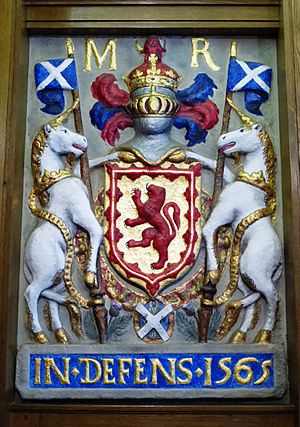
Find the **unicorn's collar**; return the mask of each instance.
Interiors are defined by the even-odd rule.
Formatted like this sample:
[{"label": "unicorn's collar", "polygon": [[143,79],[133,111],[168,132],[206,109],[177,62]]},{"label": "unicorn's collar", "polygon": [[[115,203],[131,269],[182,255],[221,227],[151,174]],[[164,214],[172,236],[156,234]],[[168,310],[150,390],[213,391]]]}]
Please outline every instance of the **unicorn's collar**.
[{"label": "unicorn's collar", "polygon": [[244,169],[243,165],[239,170],[236,176],[235,180],[238,181],[246,183],[260,189],[265,192],[269,194],[274,192],[275,190],[271,184],[265,180],[262,170],[250,174],[244,170]]},{"label": "unicorn's collar", "polygon": [[51,186],[60,181],[73,175],[73,171],[71,167],[66,167],[65,169],[61,169],[57,171],[50,171],[44,170],[43,176],[42,177],[39,181],[35,183],[35,193],[38,195],[49,189]]}]

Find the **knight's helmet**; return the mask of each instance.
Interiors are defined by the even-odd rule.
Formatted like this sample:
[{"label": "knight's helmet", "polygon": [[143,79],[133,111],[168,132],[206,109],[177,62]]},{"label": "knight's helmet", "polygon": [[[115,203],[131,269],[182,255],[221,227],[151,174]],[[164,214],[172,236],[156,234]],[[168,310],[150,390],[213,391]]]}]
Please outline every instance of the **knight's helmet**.
[{"label": "knight's helmet", "polygon": [[162,62],[162,55],[166,50],[161,45],[159,38],[155,36],[151,36],[147,38],[143,49],[137,44],[139,52],[144,55],[144,62],[129,73],[129,74],[124,80],[130,92],[131,98],[127,106],[127,108],[133,118],[140,117],[173,117],[176,113],[179,107],[179,103],[176,98],[175,94],[178,88],[181,78],[175,70]]}]

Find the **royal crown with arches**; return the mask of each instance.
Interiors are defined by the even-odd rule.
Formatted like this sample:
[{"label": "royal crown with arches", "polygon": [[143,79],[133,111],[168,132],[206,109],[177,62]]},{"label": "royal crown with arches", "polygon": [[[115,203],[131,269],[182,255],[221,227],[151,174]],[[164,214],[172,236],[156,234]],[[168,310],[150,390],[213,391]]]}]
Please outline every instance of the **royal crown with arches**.
[{"label": "royal crown with arches", "polygon": [[200,73],[196,76],[192,85],[185,90],[177,90],[182,78],[172,67],[163,63],[162,57],[166,50],[161,44],[159,38],[155,36],[149,36],[146,41],[143,48],[138,45],[138,52],[144,56],[143,63],[130,72],[124,79],[129,92],[119,88],[116,82],[116,77],[112,74],[104,73],[97,77],[91,86],[92,96],[98,100],[91,109],[90,114],[92,124],[101,130],[101,137],[111,145],[115,145],[120,136],[120,130],[133,126],[133,119],[137,117],[172,117],[174,126],[179,129],[185,128],[187,131],[185,137],[188,141],[189,146],[205,141],[208,132],[218,121],[219,111],[215,103],[207,98],[213,96],[213,92],[216,87],[212,79],[206,74]]}]

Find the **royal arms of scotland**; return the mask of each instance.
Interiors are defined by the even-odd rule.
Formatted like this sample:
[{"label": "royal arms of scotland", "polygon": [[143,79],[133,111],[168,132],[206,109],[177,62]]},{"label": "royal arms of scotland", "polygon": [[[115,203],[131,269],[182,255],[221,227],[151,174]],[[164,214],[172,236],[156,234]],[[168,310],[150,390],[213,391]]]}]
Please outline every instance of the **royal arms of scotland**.
[{"label": "royal arms of scotland", "polygon": [[[276,164],[279,142],[273,143],[277,128],[270,119],[274,113],[271,90],[273,63],[258,52],[251,62],[251,43],[212,39],[223,65],[216,66],[217,57],[210,53],[208,40],[150,36],[143,42],[129,38],[122,40],[122,75],[117,68],[117,40],[109,40],[101,57],[92,38],[85,41],[85,71],[81,71],[72,39],[66,41],[66,58],[44,60],[41,53],[32,73],[37,97],[29,108],[36,111],[38,127],[32,130],[29,189],[26,194],[28,231],[24,239],[23,284],[21,291],[21,347],[18,355],[16,385],[22,396],[28,398],[111,398],[272,397],[281,396],[286,388],[285,371],[283,254],[276,187],[279,181]],[[90,74],[93,54],[100,70]],[[110,54],[109,70],[104,68],[105,52]],[[192,47],[191,66],[188,59],[190,42]],[[237,47],[241,53],[247,60],[239,59]],[[132,48],[126,62],[126,49]],[[204,62],[197,64],[197,53]]]}]

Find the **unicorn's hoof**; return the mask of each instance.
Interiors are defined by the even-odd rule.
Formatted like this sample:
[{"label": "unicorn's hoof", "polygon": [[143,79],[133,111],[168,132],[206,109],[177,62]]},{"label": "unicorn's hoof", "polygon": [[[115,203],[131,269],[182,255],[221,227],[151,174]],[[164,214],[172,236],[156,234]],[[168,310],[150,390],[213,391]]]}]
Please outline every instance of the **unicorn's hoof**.
[{"label": "unicorn's hoof", "polygon": [[43,332],[36,332],[38,333],[33,333],[33,337],[35,342],[39,344],[46,344],[48,343],[48,339],[47,338]]},{"label": "unicorn's hoof", "polygon": [[231,343],[237,344],[246,342],[246,333],[238,330],[232,336],[230,340],[230,344]]},{"label": "unicorn's hoof", "polygon": [[98,287],[96,273],[89,271],[85,273],[85,277],[84,278],[86,286],[88,286],[90,288],[96,288]]},{"label": "unicorn's hoof", "polygon": [[260,330],[256,336],[255,341],[255,343],[264,344],[270,344],[271,342],[271,331],[263,329],[261,330]]},{"label": "unicorn's hoof", "polygon": [[58,343],[64,344],[68,343],[69,339],[68,336],[63,328],[59,328],[55,330],[55,336]]}]

